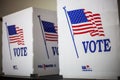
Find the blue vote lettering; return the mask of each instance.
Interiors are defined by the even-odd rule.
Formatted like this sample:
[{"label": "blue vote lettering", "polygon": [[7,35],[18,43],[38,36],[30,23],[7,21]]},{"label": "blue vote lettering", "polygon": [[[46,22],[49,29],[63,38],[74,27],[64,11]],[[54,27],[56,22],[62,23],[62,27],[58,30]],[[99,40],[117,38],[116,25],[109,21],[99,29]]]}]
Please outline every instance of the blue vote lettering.
[{"label": "blue vote lettering", "polygon": [[16,57],[23,56],[27,56],[27,47],[21,47],[19,48],[13,48],[15,58]]},{"label": "blue vote lettering", "polygon": [[[102,39],[104,40],[99,40],[93,41],[95,40],[88,41],[84,41],[82,42],[85,53],[92,52],[90,53],[101,52],[110,52],[111,51],[111,47],[110,42],[111,44],[110,39]],[[97,50],[98,48],[98,52]],[[105,47],[102,47],[103,46]]]},{"label": "blue vote lettering", "polygon": [[91,40],[93,41],[90,41],[89,46],[92,46],[93,44],[94,48],[89,47],[90,52],[94,53],[96,50],[96,45],[95,41]]},{"label": "blue vote lettering", "polygon": [[58,51],[58,47],[52,47],[53,54],[55,57],[55,54],[59,55]]}]

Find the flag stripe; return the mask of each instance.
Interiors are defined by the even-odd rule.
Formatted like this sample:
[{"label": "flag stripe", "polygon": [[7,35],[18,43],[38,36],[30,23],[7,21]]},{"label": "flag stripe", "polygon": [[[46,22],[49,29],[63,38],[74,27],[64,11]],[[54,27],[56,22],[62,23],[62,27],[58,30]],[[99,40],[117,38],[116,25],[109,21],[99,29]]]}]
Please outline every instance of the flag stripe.
[{"label": "flag stripe", "polygon": [[45,32],[45,37],[47,41],[57,41],[58,39],[58,35],[54,33],[51,33]]},{"label": "flag stripe", "polygon": [[75,35],[88,33],[93,30],[86,30],[88,31],[78,32],[74,32]]},{"label": "flag stripe", "polygon": [[52,42],[57,41],[59,41],[57,39],[55,40],[51,39],[53,40],[49,39],[45,39],[48,41],[54,41]]},{"label": "flag stripe", "polygon": [[95,23],[99,33],[99,36],[105,36],[104,31],[102,25],[101,21],[102,23],[101,19],[100,14],[92,14],[94,15]]}]

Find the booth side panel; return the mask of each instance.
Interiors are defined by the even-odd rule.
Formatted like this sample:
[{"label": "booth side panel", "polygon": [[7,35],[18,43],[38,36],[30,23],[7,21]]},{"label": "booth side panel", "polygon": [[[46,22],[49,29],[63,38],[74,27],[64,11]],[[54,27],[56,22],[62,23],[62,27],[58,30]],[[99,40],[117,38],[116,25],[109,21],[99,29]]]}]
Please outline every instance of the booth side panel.
[{"label": "booth side panel", "polygon": [[[59,69],[58,54],[58,44],[57,39],[58,41],[57,37],[58,37],[56,30],[57,24],[56,12],[42,9],[34,8],[34,17],[33,15],[34,27],[33,29],[34,33],[33,31],[34,36],[33,34],[34,38],[34,73],[36,73],[40,76],[47,75],[52,75],[57,74],[59,73]],[[47,34],[47,37],[52,37],[50,36],[51,34],[52,36],[53,41],[48,41],[46,37],[46,34],[46,33],[49,34],[48,36]]]},{"label": "booth side panel", "polygon": [[2,64],[3,72],[5,75],[9,75],[26,76],[31,76],[29,75],[33,73],[33,36],[32,38],[33,34],[32,27],[33,27],[32,16],[32,8],[30,8],[23,10],[6,16],[4,17],[3,18],[3,25],[2,23],[3,27],[2,32],[3,32],[2,35]]},{"label": "booth side panel", "polygon": [[100,1],[94,0],[89,0],[91,1],[85,0],[70,0],[72,1],[66,0],[57,0],[57,5],[58,21],[59,49],[59,54],[60,70],[60,74],[65,78],[87,78],[100,79],[104,79],[108,78],[109,80],[113,75],[113,78],[118,78],[117,77],[120,73],[120,68],[119,70],[120,62],[119,64],[120,55],[119,57],[120,46],[119,42],[120,38],[120,30],[118,16],[118,11],[117,0],[98,0]]}]

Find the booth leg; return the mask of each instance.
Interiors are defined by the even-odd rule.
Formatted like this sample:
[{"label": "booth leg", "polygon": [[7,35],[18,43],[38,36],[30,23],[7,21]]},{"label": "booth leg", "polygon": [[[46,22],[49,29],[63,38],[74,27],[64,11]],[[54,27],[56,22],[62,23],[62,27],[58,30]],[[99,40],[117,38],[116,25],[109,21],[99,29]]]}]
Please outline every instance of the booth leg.
[{"label": "booth leg", "polygon": [[30,77],[33,78],[38,78],[38,74],[31,74]]}]

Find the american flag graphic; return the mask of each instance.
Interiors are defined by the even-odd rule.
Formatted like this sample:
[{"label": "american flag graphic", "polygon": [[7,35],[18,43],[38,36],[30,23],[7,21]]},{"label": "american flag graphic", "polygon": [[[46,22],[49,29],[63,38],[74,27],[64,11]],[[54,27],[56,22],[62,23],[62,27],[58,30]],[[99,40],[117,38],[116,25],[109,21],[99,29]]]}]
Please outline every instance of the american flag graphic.
[{"label": "american flag graphic", "polygon": [[55,29],[54,23],[46,21],[42,21],[43,26],[45,34],[45,37],[46,41],[58,41],[58,35]]},{"label": "american flag graphic", "polygon": [[69,17],[72,27],[73,33],[74,35],[81,34],[89,33],[91,37],[92,35],[92,37],[95,36],[105,36],[104,31],[102,25],[100,14],[96,13],[94,14],[90,11],[88,11],[84,9],[76,9],[78,10],[67,11]]},{"label": "american flag graphic", "polygon": [[19,45],[24,45],[24,38],[23,33],[23,29],[19,29],[21,28],[14,26],[16,25],[9,25],[11,26],[7,26],[8,32],[9,42],[10,44],[15,43],[17,43]]}]

